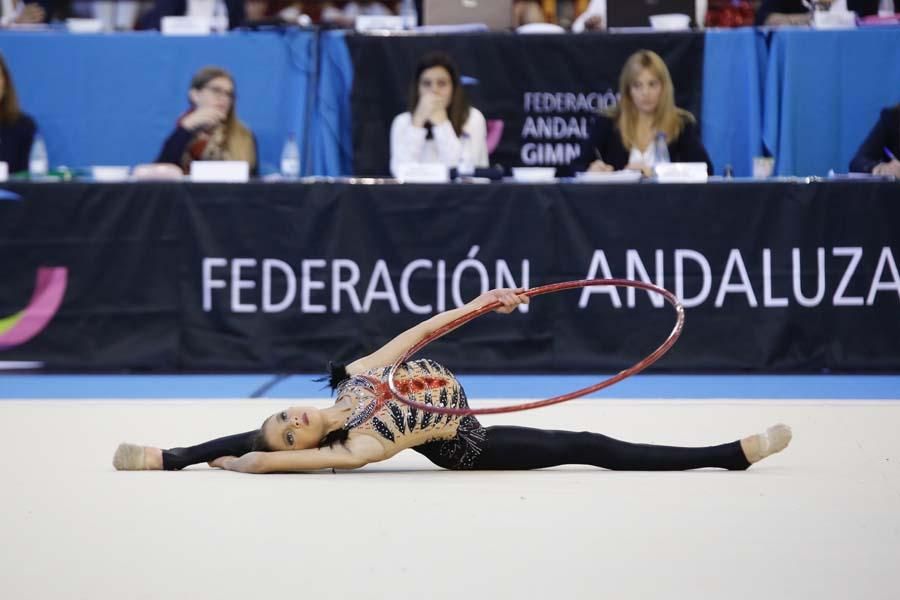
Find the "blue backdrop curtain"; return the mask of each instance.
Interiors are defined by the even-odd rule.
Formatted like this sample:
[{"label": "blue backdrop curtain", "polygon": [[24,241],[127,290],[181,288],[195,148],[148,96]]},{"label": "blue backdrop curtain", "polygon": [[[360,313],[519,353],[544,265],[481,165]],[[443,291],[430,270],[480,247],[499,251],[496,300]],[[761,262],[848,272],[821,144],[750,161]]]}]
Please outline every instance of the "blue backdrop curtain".
[{"label": "blue backdrop curtain", "polygon": [[764,115],[764,143],[775,159],[775,173],[781,175],[826,175],[831,168],[836,172],[847,172],[850,160],[878,118],[881,109],[900,101],[900,31],[892,28],[827,31],[788,29],[773,32],[767,67]]},{"label": "blue backdrop curtain", "polygon": [[35,118],[47,144],[51,165],[76,167],[97,164],[135,164],[153,161],[179,116],[188,108],[187,93],[193,72],[206,65],[226,67],[235,77],[238,115],[254,132],[259,145],[261,173],[278,169],[283,142],[290,131],[303,140],[306,135],[307,82],[312,69],[311,60],[315,35],[309,31],[237,33],[219,36],[191,37],[164,37],[152,31],[106,35],[69,35],[50,32],[4,32],[0,37],[0,48],[12,73],[23,109]]}]

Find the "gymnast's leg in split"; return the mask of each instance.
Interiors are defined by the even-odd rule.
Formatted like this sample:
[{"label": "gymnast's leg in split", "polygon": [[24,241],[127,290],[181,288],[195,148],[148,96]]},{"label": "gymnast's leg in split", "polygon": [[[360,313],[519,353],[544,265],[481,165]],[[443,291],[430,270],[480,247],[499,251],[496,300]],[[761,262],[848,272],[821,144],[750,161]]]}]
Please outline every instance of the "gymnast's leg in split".
[{"label": "gymnast's leg in split", "polygon": [[443,452],[439,441],[414,448],[439,466],[451,469],[470,468],[476,470],[529,470],[565,465],[590,465],[612,470],[643,471],[677,471],[704,468],[718,468],[732,470],[745,470],[752,464],[784,449],[791,440],[791,429],[784,425],[776,425],[761,433],[725,444],[703,447],[680,447],[632,443],[619,440],[598,433],[546,430],[512,426],[492,426],[484,429],[484,439],[470,467],[460,466],[451,453]]},{"label": "gymnast's leg in split", "polygon": [[[494,426],[485,428],[480,451],[469,468],[480,470],[529,470],[565,465],[590,465],[612,470],[647,471],[665,471],[713,468],[744,470],[752,464],[784,449],[791,440],[791,429],[783,425],[775,425],[764,433],[752,435],[730,443],[704,447],[680,447],[632,443],[619,440],[598,433],[549,430],[512,426]],[[206,463],[222,456],[240,456],[254,450],[259,430],[227,436],[193,446],[163,449],[127,444],[120,445],[114,458],[114,467],[124,470],[179,470],[194,464]],[[461,467],[443,452],[442,442],[434,442],[413,448],[440,467],[457,470]]]},{"label": "gymnast's leg in split", "polygon": [[180,470],[191,465],[209,462],[224,456],[241,456],[255,449],[254,445],[259,434],[259,429],[227,436],[208,441],[194,446],[163,449],[132,444],[120,444],[114,456],[113,465],[118,470]]}]

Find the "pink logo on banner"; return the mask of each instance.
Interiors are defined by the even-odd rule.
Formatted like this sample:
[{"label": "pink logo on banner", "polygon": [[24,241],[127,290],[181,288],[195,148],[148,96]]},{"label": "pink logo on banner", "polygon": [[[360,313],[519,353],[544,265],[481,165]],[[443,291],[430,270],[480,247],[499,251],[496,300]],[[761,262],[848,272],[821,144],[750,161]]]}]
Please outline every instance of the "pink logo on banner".
[{"label": "pink logo on banner", "polygon": [[487,132],[487,146],[489,154],[493,153],[497,147],[501,139],[504,128],[504,121],[497,119],[487,120],[486,126]]},{"label": "pink logo on banner", "polygon": [[0,351],[23,344],[41,332],[53,318],[61,305],[67,285],[67,269],[63,267],[40,267],[37,272],[35,289],[30,301],[25,309],[8,317],[0,318]]}]

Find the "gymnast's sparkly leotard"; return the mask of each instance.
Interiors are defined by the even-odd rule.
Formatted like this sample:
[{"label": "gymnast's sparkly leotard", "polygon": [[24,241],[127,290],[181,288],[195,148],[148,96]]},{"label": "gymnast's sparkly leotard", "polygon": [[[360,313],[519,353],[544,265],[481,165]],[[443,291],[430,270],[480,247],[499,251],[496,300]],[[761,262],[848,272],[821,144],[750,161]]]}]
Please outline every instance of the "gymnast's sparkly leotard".
[{"label": "gymnast's sparkly leotard", "polygon": [[[415,449],[439,464],[454,469],[471,469],[485,442],[485,430],[473,415],[459,416],[428,412],[407,405],[394,398],[386,382],[390,367],[382,367],[349,378],[343,370],[344,378],[337,386],[338,403],[346,398],[352,402],[353,409],[344,426],[346,431],[371,435],[396,450],[408,448]],[[465,392],[459,382],[448,369],[430,359],[420,359],[401,364],[394,378],[398,390],[411,400],[422,404],[440,407],[468,408]]]}]

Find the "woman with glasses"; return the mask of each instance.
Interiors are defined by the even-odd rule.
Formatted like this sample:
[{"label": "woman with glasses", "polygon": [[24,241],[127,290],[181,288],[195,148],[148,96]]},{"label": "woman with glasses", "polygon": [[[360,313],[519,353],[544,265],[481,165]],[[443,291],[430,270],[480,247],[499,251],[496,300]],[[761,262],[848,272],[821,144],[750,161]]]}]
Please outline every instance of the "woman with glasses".
[{"label": "woman with glasses", "polygon": [[188,94],[190,108],[179,117],[174,130],[165,141],[156,162],[176,164],[186,173],[190,172],[190,163],[195,160],[239,160],[248,162],[251,175],[258,175],[257,143],[252,133],[237,117],[235,107],[235,85],[232,76],[225,70],[218,67],[204,67],[193,76]]}]

